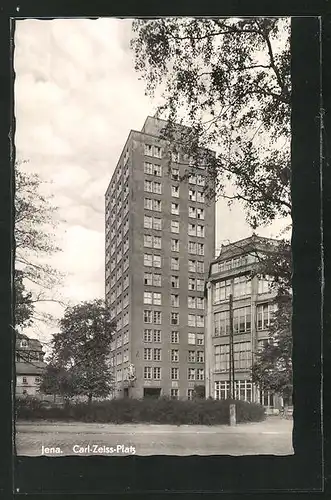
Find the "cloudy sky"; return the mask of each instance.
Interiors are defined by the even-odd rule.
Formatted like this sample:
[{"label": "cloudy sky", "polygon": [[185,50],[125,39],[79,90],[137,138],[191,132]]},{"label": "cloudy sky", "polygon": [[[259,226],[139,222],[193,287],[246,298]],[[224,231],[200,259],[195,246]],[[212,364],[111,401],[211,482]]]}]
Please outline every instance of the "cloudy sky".
[{"label": "cloudy sky", "polygon": [[[82,20],[59,19],[55,20],[17,20],[15,38],[14,68],[16,75],[15,85],[16,145],[17,159],[28,160],[27,169],[37,173],[47,181],[52,181],[51,188],[62,221],[55,236],[64,251],[51,258],[49,262],[67,275],[60,293],[64,299],[72,303],[104,296],[104,194],[130,129],[140,130],[147,115],[154,114],[159,100],[152,101],[144,95],[144,84],[134,70],[133,56],[130,50],[131,20],[114,19]],[[217,247],[224,241],[239,239],[251,235],[241,207],[237,206],[228,209],[224,202],[219,202],[217,208]],[[46,336],[56,330],[56,326],[30,332],[35,337]],[[279,225],[259,231],[262,236],[277,236]],[[53,314],[60,315],[63,309],[53,306]]]}]

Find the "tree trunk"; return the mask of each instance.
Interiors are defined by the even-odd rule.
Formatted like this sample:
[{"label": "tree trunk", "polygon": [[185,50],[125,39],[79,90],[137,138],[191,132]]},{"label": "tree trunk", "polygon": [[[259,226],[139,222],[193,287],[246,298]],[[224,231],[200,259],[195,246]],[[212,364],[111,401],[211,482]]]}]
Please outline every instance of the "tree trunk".
[{"label": "tree trunk", "polygon": [[89,393],[88,396],[88,405],[90,406],[92,402],[92,393]]}]

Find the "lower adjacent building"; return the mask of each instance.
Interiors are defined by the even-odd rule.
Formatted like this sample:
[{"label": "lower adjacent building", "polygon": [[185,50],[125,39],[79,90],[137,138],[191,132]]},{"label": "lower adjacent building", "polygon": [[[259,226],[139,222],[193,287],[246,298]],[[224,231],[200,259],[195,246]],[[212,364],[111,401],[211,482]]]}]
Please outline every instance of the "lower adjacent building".
[{"label": "lower adjacent building", "polygon": [[[268,339],[268,330],[275,307],[274,301],[276,292],[272,289],[270,279],[259,274],[259,263],[266,254],[275,251],[276,240],[254,236],[223,246],[219,255],[210,265],[209,274],[206,286],[206,330],[205,334],[206,382],[206,398],[211,397],[217,399],[225,399],[230,397],[230,339],[233,338],[234,378],[234,398],[262,404],[272,412],[274,408],[278,408],[283,404],[281,399],[272,393],[260,391],[258,387],[252,383],[251,370],[257,352]],[[230,325],[232,325],[232,334],[230,337]],[[230,311],[232,320],[230,323]]]},{"label": "lower adjacent building", "polygon": [[39,340],[30,338],[25,335],[17,334],[16,343],[16,396],[19,397],[30,396],[39,397],[40,393],[39,385],[46,365],[43,360],[44,358],[44,353],[42,349],[42,346]]}]

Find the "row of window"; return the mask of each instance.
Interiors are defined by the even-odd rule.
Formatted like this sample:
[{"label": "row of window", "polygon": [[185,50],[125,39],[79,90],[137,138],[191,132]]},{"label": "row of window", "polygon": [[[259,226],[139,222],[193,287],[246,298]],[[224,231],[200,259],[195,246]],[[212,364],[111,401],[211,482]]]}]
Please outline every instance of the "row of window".
[{"label": "row of window", "polygon": [[[251,368],[252,362],[251,342],[238,342],[234,344],[234,366],[235,370],[246,370]],[[223,345],[218,345],[214,346],[214,363],[215,371],[229,371],[229,344],[225,344]]]},{"label": "row of window", "polygon": [[[231,293],[235,297],[247,296],[251,295],[252,287],[252,283],[250,275],[244,275],[239,277],[235,277],[234,279],[230,279],[217,282],[213,287],[213,303],[216,304],[224,300],[228,299]],[[258,294],[267,293],[271,291],[271,287],[272,281],[266,277],[258,277]]]},{"label": "row of window", "polygon": [[[161,342],[162,334],[161,330],[144,329],[143,336],[144,342],[149,343],[153,341],[156,342]],[[191,345],[204,346],[204,333],[197,333],[189,332],[187,335],[187,343]],[[112,351],[128,343],[129,341],[129,333],[124,331],[123,335],[118,335],[117,339],[111,342],[111,349]],[[180,336],[178,331],[171,331],[170,336],[170,342],[173,344],[180,344]]]},{"label": "row of window", "polygon": [[[161,211],[162,204],[161,200],[149,198],[144,197],[144,208],[147,209],[157,211]],[[144,183],[144,190],[147,192],[151,192],[157,194],[161,194],[162,189],[159,182],[154,182],[146,180]],[[204,193],[201,191],[189,190],[189,200],[194,202],[205,203],[205,198]],[[179,186],[171,185],[171,196],[175,198],[179,198]],[[175,214],[179,211],[179,207],[178,203],[171,203],[171,213],[175,213]],[[115,201],[111,206],[115,205]],[[155,172],[154,175],[158,175]]]},{"label": "row of window", "polygon": [[[162,324],[162,311],[143,310],[143,319],[144,323],[149,324],[155,324],[159,325]],[[204,315],[188,314],[188,318],[187,322],[188,326],[197,327],[204,327]],[[170,325],[179,325],[179,312],[170,312]]]},{"label": "row of window", "polygon": [[[161,293],[144,291],[143,303],[146,305],[162,305],[162,297]],[[189,296],[187,300],[187,304],[188,308],[193,309],[204,309],[204,298],[199,297]],[[170,294],[170,305],[173,307],[180,307],[179,295],[177,294]]]},{"label": "row of window", "polygon": [[[162,348],[153,348],[145,347],[143,353],[143,359],[149,361],[162,361]],[[190,350],[192,351],[188,351],[187,360],[189,362],[196,363],[194,362],[200,363],[204,363],[204,351],[196,351]],[[179,362],[179,349],[171,349],[169,355],[170,353],[170,362]]]},{"label": "row of window", "polygon": [[[233,398],[251,402],[252,402],[252,382],[247,380],[236,380],[234,384],[235,393]],[[222,399],[226,399],[230,398],[231,394],[230,385],[229,381],[215,381],[214,390],[214,398],[218,400]]]},{"label": "row of window", "polygon": [[[161,367],[144,366],[144,379],[149,380],[153,379],[160,380],[162,377],[162,371]],[[187,368],[187,380],[192,381],[196,380],[199,381],[204,381],[204,368]],[[171,367],[170,374],[171,380],[176,380],[177,382],[180,378],[180,372],[178,367]]]},{"label": "row of window", "polygon": [[[233,310],[233,330],[234,334],[247,333],[251,332],[251,306],[247,306]],[[264,330],[269,328],[276,306],[275,304],[258,304],[256,307],[256,326],[257,330]],[[229,335],[230,331],[230,310],[214,313],[214,335],[216,336]]]}]

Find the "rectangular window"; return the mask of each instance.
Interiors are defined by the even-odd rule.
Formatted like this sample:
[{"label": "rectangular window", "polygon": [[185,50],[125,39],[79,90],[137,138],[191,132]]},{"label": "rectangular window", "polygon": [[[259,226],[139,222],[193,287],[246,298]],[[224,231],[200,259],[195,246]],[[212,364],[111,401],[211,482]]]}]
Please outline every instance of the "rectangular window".
[{"label": "rectangular window", "polygon": [[179,398],[179,389],[175,388],[171,388],[170,393],[170,395],[171,399],[175,399],[178,400]]},{"label": "rectangular window", "polygon": [[196,261],[194,260],[189,260],[188,263],[188,268],[189,272],[196,272]]},{"label": "rectangular window", "polygon": [[171,261],[171,270],[177,270],[175,271],[179,270],[179,258],[173,258],[172,256]]},{"label": "rectangular window", "polygon": [[251,342],[237,342],[235,343],[234,344],[234,366],[235,370],[246,370],[250,369],[252,362],[251,346]]},{"label": "rectangular window", "polygon": [[196,343],[196,334],[194,333],[188,333],[188,344],[195,345]]},{"label": "rectangular window", "polygon": [[148,304],[151,305],[152,303],[152,292],[144,292],[144,304]]},{"label": "rectangular window", "polygon": [[144,348],[144,360],[148,360],[148,361],[152,360],[152,349],[150,348]]},{"label": "rectangular window", "polygon": [[195,380],[195,368],[188,368],[188,380]]},{"label": "rectangular window", "polygon": [[144,238],[144,247],[149,247],[150,249],[153,245],[153,237],[150,235],[146,235],[145,233]]},{"label": "rectangular window", "polygon": [[204,327],[204,315],[197,315],[196,318],[196,326],[199,327]]},{"label": "rectangular window", "polygon": [[148,343],[152,342],[152,330],[150,329],[144,329],[143,340],[144,342]]},{"label": "rectangular window", "polygon": [[144,147],[144,154],[148,156],[153,156],[153,146],[148,144],[145,144]]},{"label": "rectangular window", "polygon": [[161,267],[161,256],[157,255],[153,255],[153,266],[159,268]]},{"label": "rectangular window", "polygon": [[179,344],[179,332],[177,331],[172,331],[171,334],[171,343],[177,344],[178,342]]},{"label": "rectangular window", "polygon": [[197,202],[204,203],[205,201],[204,193],[199,191],[197,191]]},{"label": "rectangular window", "polygon": [[179,215],[179,204],[177,203],[171,203],[171,214],[175,215]]},{"label": "rectangular window", "polygon": [[189,200],[192,201],[196,201],[196,191],[195,191],[191,189],[189,189]]},{"label": "rectangular window", "polygon": [[269,328],[275,308],[273,304],[258,304],[256,309],[257,313],[257,329],[260,330],[264,330]]},{"label": "rectangular window", "polygon": [[205,286],[204,280],[198,279],[196,281],[196,290],[199,291],[204,291],[204,284]]},{"label": "rectangular window", "polygon": [[144,273],[144,285],[152,285],[152,275],[153,277],[152,273]]},{"label": "rectangular window", "polygon": [[202,243],[197,243],[197,255],[203,256],[204,254],[204,244]]},{"label": "rectangular window", "polygon": [[171,312],[171,325],[179,325],[179,313],[175,312]]},{"label": "rectangular window", "polygon": [[158,164],[154,164],[153,173],[156,177],[157,176],[161,177],[162,175],[162,166]]},{"label": "rectangular window", "polygon": [[153,210],[153,200],[149,198],[144,198],[144,208],[148,210]]},{"label": "rectangular window", "polygon": [[162,220],[163,219],[154,217],[153,220],[153,229],[156,230],[162,230]]},{"label": "rectangular window", "polygon": [[144,228],[147,229],[152,229],[153,227],[153,218],[149,216],[144,216]]},{"label": "rectangular window", "polygon": [[162,322],[162,315],[161,311],[154,311],[154,324],[161,324]]},{"label": "rectangular window", "polygon": [[162,194],[162,184],[159,182],[153,182],[153,193],[158,194]]},{"label": "rectangular window", "polygon": [[188,244],[188,253],[192,254],[196,254],[197,244],[195,242],[189,241]]},{"label": "rectangular window", "polygon": [[196,316],[192,314],[188,314],[188,326],[195,327],[196,325]]},{"label": "rectangular window", "polygon": [[172,197],[174,197],[178,198],[179,196],[179,186],[172,185],[171,188],[171,193]]},{"label": "rectangular window", "polygon": [[196,208],[194,207],[189,206],[188,209],[188,216],[191,218],[196,218]]},{"label": "rectangular window", "polygon": [[153,167],[152,163],[148,162],[144,162],[144,173],[146,174],[150,174],[150,176],[153,172]]},{"label": "rectangular window", "polygon": [[232,288],[231,284],[232,286],[231,280],[224,280],[216,283],[213,288],[213,303],[216,304],[224,300],[228,299],[231,293]]},{"label": "rectangular window", "polygon": [[229,335],[230,331],[230,324],[229,311],[220,311],[222,312],[215,313],[214,316],[214,335],[217,336]]},{"label": "rectangular window", "polygon": [[161,361],[161,348],[154,348],[153,351],[153,360],[156,361]]},{"label": "rectangular window", "polygon": [[153,258],[152,254],[144,254],[144,266],[152,267],[153,265]]},{"label": "rectangular window", "polygon": [[147,192],[153,192],[153,182],[149,180],[145,180],[144,183],[144,191]]},{"label": "rectangular window", "polygon": [[159,286],[159,288],[162,284],[162,279],[161,274],[153,274],[153,286]]},{"label": "rectangular window", "polygon": [[150,367],[146,367],[145,365],[144,370],[144,378],[145,380],[149,380],[152,379],[152,368]]},{"label": "rectangular window", "polygon": [[161,200],[154,199],[153,202],[153,210],[156,211],[161,212],[162,210],[162,204]]},{"label": "rectangular window", "polygon": [[197,351],[197,362],[200,363],[204,363],[204,351]]},{"label": "rectangular window", "polygon": [[177,221],[171,220],[171,228],[170,228],[172,233],[179,233],[179,221]]},{"label": "rectangular window", "polygon": [[175,239],[171,239],[171,251],[174,251],[179,252],[179,240]]},{"label": "rectangular window", "polygon": [[196,341],[197,345],[204,345],[204,334],[198,333],[196,337]]},{"label": "rectangular window", "polygon": [[197,371],[197,380],[202,381],[204,380],[204,369],[202,368],[198,368]]},{"label": "rectangular window", "polygon": [[233,314],[233,326],[234,334],[246,333],[251,331],[251,307],[249,306],[247,307],[240,308],[238,309],[234,309]]},{"label": "rectangular window", "polygon": [[171,307],[179,307],[179,295],[177,295],[171,294],[170,299],[171,297]]},{"label": "rectangular window", "polygon": [[191,290],[196,290],[196,280],[193,278],[188,278],[188,289]]},{"label": "rectangular window", "polygon": [[188,362],[194,362],[195,364],[196,360],[196,352],[193,350],[189,350],[188,353]]},{"label": "rectangular window", "polygon": [[153,376],[154,380],[160,380],[161,378],[161,367],[153,367]]},{"label": "rectangular window", "polygon": [[161,249],[161,237],[157,236],[154,236],[153,239],[153,247],[159,249]]},{"label": "rectangular window", "polygon": [[171,287],[174,288],[179,288],[179,277],[177,276],[171,276]]},{"label": "rectangular window", "polygon": [[144,323],[152,323],[153,321],[153,311],[148,310],[144,310]]},{"label": "rectangular window", "polygon": [[205,216],[204,209],[200,208],[197,208],[196,214],[198,219],[203,220],[204,220]]},{"label": "rectangular window", "polygon": [[243,276],[234,278],[233,292],[233,296],[236,297],[251,295],[251,280],[249,276]]},{"label": "rectangular window", "polygon": [[197,185],[202,186],[206,185],[205,184],[205,177],[201,175],[198,175],[197,178]]},{"label": "rectangular window", "polygon": [[154,156],[158,158],[162,158],[162,151],[161,147],[157,146],[154,146]]},{"label": "rectangular window", "polygon": [[199,309],[204,309],[204,298],[200,297],[196,297],[196,308]]},{"label": "rectangular window", "polygon": [[189,178],[189,182],[190,184],[194,184],[195,186],[196,182],[196,176],[194,175],[190,175]]},{"label": "rectangular window", "polygon": [[193,309],[197,308],[196,307],[196,298],[191,296],[188,296],[188,308]]},{"label": "rectangular window", "polygon": [[191,236],[196,236],[197,232],[196,229],[196,225],[194,224],[189,223],[188,226],[188,235]]},{"label": "rectangular window", "polygon": [[155,293],[154,291],[153,296],[153,304],[156,305],[162,305],[162,297],[161,293]]},{"label": "rectangular window", "polygon": [[172,349],[171,352],[171,362],[178,362],[179,360],[179,350],[177,349]]},{"label": "rectangular window", "polygon": [[154,342],[156,343],[160,343],[161,341],[161,330],[154,330],[153,339]]},{"label": "rectangular window", "polygon": [[197,237],[199,237],[203,238],[205,235],[205,230],[204,226],[200,225],[197,225]]},{"label": "rectangular window", "polygon": [[215,371],[228,371],[229,367],[229,344],[226,344],[222,345],[215,345],[214,348],[214,361]]},{"label": "rectangular window", "polygon": [[194,390],[190,388],[188,389],[187,390],[187,399],[189,400],[193,400],[194,392]]},{"label": "rectangular window", "polygon": [[179,368],[175,367],[172,367],[171,370],[171,380],[179,380]]}]

